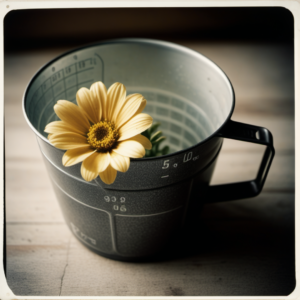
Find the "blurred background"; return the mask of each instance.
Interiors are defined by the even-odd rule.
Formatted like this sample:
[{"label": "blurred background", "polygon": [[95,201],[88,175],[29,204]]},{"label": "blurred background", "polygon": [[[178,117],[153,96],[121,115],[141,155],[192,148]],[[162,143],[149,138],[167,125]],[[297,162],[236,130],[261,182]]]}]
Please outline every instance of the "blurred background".
[{"label": "blurred background", "polygon": [[[252,296],[289,295],[295,287],[294,208],[295,193],[294,98],[294,22],[292,14],[286,9],[281,7],[178,8],[132,8],[34,9],[10,11],[4,19],[5,81],[4,91],[5,97],[6,203],[7,263],[7,283],[16,295],[55,296]],[[22,113],[22,97],[27,85],[37,70],[49,61],[64,52],[83,45],[109,39],[127,37],[150,38],[174,42],[200,52],[216,63],[230,78],[236,93],[236,105],[232,120],[267,127],[273,133],[276,155],[262,193],[253,199],[206,205],[199,215],[199,228],[192,241],[186,241],[186,250],[161,261],[145,263],[124,263],[110,260],[96,255],[83,246],[74,238],[64,222],[33,133],[26,122]],[[262,154],[262,147],[226,139],[211,184],[248,180],[255,177]]]},{"label": "blurred background", "polygon": [[276,42],[293,44],[293,16],[287,9],[278,7],[244,8],[182,8],[114,8],[70,9],[25,10],[13,11],[6,16],[4,30],[5,51],[15,51],[63,46],[72,46],[101,41],[101,40],[114,38],[137,37],[150,38],[168,40],[195,40],[199,42],[214,42],[218,41],[235,42],[259,42],[272,43]]}]

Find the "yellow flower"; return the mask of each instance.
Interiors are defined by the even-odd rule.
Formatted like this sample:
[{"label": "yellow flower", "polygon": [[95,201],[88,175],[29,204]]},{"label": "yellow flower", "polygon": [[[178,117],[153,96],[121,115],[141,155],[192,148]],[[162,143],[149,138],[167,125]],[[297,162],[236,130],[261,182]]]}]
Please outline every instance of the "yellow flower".
[{"label": "yellow flower", "polygon": [[126,96],[126,90],[124,85],[120,83],[115,83],[107,90],[105,86],[102,82],[95,82],[89,89],[85,88],[81,88],[76,95],[77,105],[71,102],[64,100],[59,100],[54,107],[55,112],[62,121],[55,121],[48,124],[45,129],[45,132],[49,133],[48,139],[55,147],[66,151],[62,159],[63,166],[70,166],[82,162],[81,169],[81,175],[86,181],[90,181],[94,179],[99,175],[102,181],[108,184],[112,184],[115,180],[118,171],[125,172],[128,170],[130,163],[130,158],[142,158],[145,154],[145,149],[152,149],[151,143],[147,138],[140,134],[152,125],[152,119],[148,114],[141,113],[146,105],[146,101],[141,94],[133,94]]}]

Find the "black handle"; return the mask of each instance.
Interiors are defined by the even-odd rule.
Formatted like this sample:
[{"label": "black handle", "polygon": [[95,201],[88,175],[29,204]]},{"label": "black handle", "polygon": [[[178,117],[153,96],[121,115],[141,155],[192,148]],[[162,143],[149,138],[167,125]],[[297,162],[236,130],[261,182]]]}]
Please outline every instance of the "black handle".
[{"label": "black handle", "polygon": [[274,156],[275,152],[273,145],[273,140],[271,132],[265,128],[241,123],[229,120],[217,135],[221,137],[243,141],[254,143],[267,146],[255,180],[250,180],[250,181],[227,184],[208,186],[208,197],[206,201],[208,203],[220,202],[245,198],[255,197],[261,192]]}]

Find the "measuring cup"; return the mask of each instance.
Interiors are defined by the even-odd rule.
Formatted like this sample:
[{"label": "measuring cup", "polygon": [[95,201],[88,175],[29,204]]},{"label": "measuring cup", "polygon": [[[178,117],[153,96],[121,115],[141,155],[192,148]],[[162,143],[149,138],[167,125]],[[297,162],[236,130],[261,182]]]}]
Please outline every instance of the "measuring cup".
[{"label": "measuring cup", "polygon": [[[199,204],[253,197],[261,192],[274,155],[274,151],[271,133],[266,128],[234,122],[230,118],[233,112],[235,101],[233,88],[228,78],[219,67],[201,54],[176,44],[146,39],[120,39],[87,46],[66,53],[56,58],[40,69],[30,82],[26,90],[23,101],[23,109],[26,120],[35,134],[66,222],[73,234],[86,246],[100,255],[119,260],[133,260],[150,256],[160,251],[171,237],[177,234],[185,223],[191,207]],[[158,157],[138,159],[131,159],[130,169],[125,173],[118,173],[116,180],[112,185],[106,185],[98,178],[91,182],[84,181],[80,174],[80,164],[69,167],[62,166],[63,150],[57,149],[48,142],[44,129],[47,124],[58,119],[52,108],[58,100],[65,99],[76,103],[76,91],[83,86],[89,88],[95,81],[103,81],[107,87],[116,82],[121,82],[127,87],[127,94],[140,93],[148,100],[145,111],[161,124],[161,129],[167,138],[165,143],[169,145],[171,150],[170,154]],[[214,186],[209,185],[217,159],[222,146],[223,138],[234,139],[264,145],[266,149],[256,178],[250,181]]]}]

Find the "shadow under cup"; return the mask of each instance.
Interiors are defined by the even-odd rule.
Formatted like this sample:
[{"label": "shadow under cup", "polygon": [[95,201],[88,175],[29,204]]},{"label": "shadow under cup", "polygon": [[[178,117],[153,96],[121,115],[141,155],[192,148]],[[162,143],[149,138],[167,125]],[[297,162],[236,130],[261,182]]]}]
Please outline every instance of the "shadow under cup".
[{"label": "shadow under cup", "polygon": [[[263,185],[274,154],[271,134],[263,128],[230,121],[234,106],[234,94],[233,89],[226,75],[212,62],[200,54],[191,50],[174,44],[152,40],[126,39],[110,41],[74,50],[55,59],[42,68],[31,80],[25,94],[23,103],[24,113],[29,125],[35,133],[56,194],[66,221],[74,235],[85,245],[97,253],[114,259],[131,260],[152,255],[160,251],[170,237],[175,234],[184,223],[193,202],[202,203],[250,197],[260,192]],[[127,94],[140,93],[148,100],[144,112],[150,114],[154,120],[161,123],[160,128],[167,138],[164,143],[170,147],[171,154],[154,158],[132,159],[129,170],[125,173],[118,172],[116,180],[112,185],[106,185],[98,178],[92,182],[85,182],[80,175],[80,164],[70,167],[63,167],[62,162],[63,151],[52,146],[47,139],[47,135],[43,130],[48,123],[58,119],[52,108],[58,100],[64,99],[76,103],[76,91],[82,87],[90,87],[95,81],[103,81],[107,88],[115,82],[122,82],[127,90]],[[266,145],[267,149],[256,179],[250,182],[219,186],[209,189],[209,184],[224,137],[237,139]],[[197,199],[189,196],[197,195]]]}]

